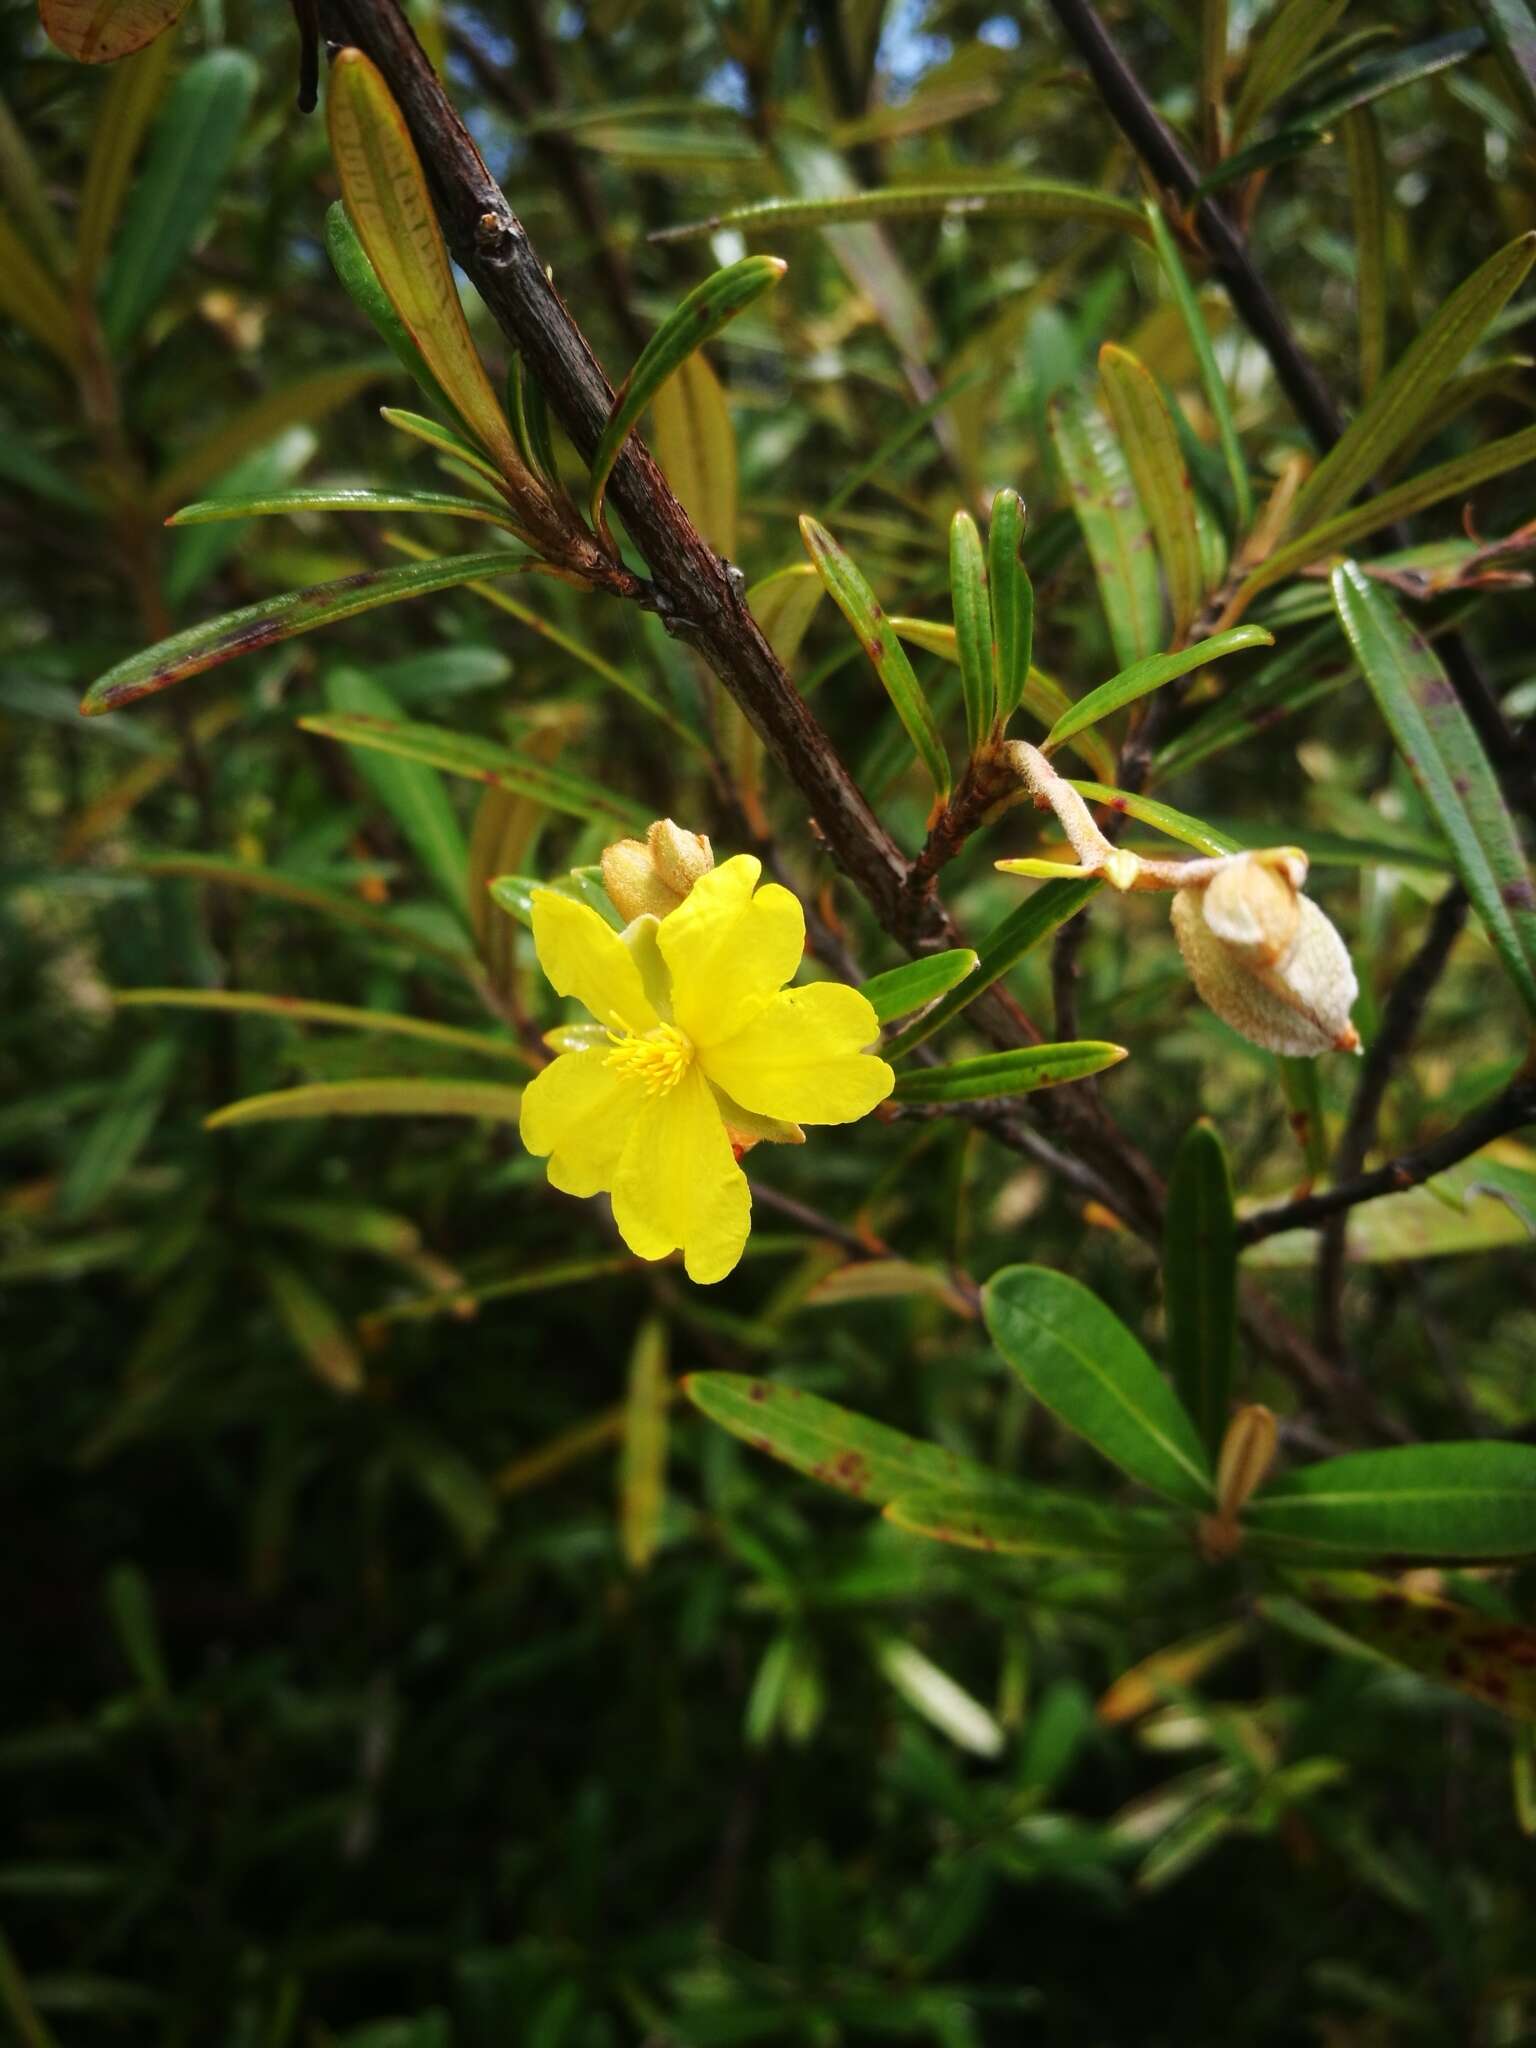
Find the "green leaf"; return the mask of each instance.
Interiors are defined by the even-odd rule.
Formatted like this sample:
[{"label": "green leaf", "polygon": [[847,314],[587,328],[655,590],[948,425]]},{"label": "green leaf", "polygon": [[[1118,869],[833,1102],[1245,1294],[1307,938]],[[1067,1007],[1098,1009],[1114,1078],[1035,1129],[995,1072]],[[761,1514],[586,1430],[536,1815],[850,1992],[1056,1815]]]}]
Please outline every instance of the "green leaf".
[{"label": "green leaf", "polygon": [[1128,1055],[1125,1047],[1097,1041],[1073,1041],[1000,1051],[944,1065],[914,1068],[898,1077],[893,1093],[893,1100],[922,1103],[950,1103],[1021,1094],[1084,1078],[1115,1064]]},{"label": "green leaf", "polygon": [[455,1116],[514,1124],[518,1121],[522,1090],[501,1084],[427,1078],[385,1078],[315,1083],[249,1097],[219,1109],[204,1119],[206,1129],[218,1129],[253,1123],[334,1116]]},{"label": "green leaf", "polygon": [[432,201],[409,129],[380,72],[361,50],[349,46],[338,53],[328,74],[327,115],[332,154],[349,218],[377,278],[405,330],[453,410],[508,484],[524,486],[522,496],[541,502],[545,494],[523,465],[506,419],[471,338]]},{"label": "green leaf", "polygon": [[180,1040],[165,1037],[143,1046],[121,1076],[102,1110],[74,1147],[55,1204],[59,1217],[68,1222],[79,1222],[99,1208],[131,1168],[159,1119],[181,1052]]},{"label": "green leaf", "polygon": [[1217,856],[1242,850],[1240,842],[1213,826],[1155,800],[1085,780],[1071,779],[1070,785],[1091,802],[1101,803],[1159,831],[1205,856]]},{"label": "green leaf", "polygon": [[1312,528],[1274,552],[1244,580],[1233,603],[1244,609],[1253,597],[1294,572],[1322,561],[1366,536],[1445,499],[1459,497],[1485,481],[1536,460],[1536,429],[1535,425],[1490,442],[1394,486]]},{"label": "green leaf", "polygon": [[974,754],[990,732],[997,714],[991,613],[986,562],[976,521],[963,509],[955,513],[950,527],[949,568],[969,750]]},{"label": "green leaf", "polygon": [[1526,233],[1507,244],[1459,286],[1422,331],[1300,491],[1293,508],[1292,525],[1300,529],[1316,527],[1342,509],[1405,441],[1432,407],[1443,386],[1526,277],[1536,256],[1536,233]]},{"label": "green leaf", "polygon": [[631,1351],[619,1467],[619,1526],[621,1547],[626,1563],[637,1572],[648,1568],[658,1544],[665,1501],[668,1419],[672,1390],[668,1369],[667,1328],[659,1318],[651,1317],[642,1322]]},{"label": "green leaf", "polygon": [[860,991],[874,1009],[882,1026],[921,1008],[953,988],[977,967],[979,956],[971,949],[957,948],[918,958],[863,982]]},{"label": "green leaf", "polygon": [[1225,1148],[1212,1125],[1199,1121],[1190,1127],[1180,1145],[1169,1182],[1162,1254],[1168,1361],[1175,1385],[1213,1460],[1225,1434],[1236,1349],[1237,1260],[1233,1190]]},{"label": "green leaf", "polygon": [[1255,45],[1248,60],[1243,85],[1232,113],[1231,136],[1238,142],[1270,104],[1293,83],[1298,70],[1343,12],[1347,0],[1281,0]]},{"label": "green leaf", "polygon": [[[1047,727],[1071,709],[1071,700],[1057,681],[1033,665],[1029,670],[1016,707],[1025,710]],[[960,659],[955,627],[902,615],[892,616],[890,624],[901,640],[923,648],[957,667]],[[1067,742],[1092,767],[1105,777],[1114,774],[1116,763],[1115,751],[1091,729]],[[1033,620],[1033,589],[1029,589],[1031,640]]]},{"label": "green leaf", "polygon": [[[1485,1151],[1434,1177],[1432,1182],[1364,1204],[1349,1212],[1346,1223],[1346,1251],[1350,1265],[1383,1264],[1457,1256],[1514,1246],[1528,1249],[1536,1232],[1536,1154],[1522,1147],[1512,1162],[1513,1141],[1505,1140],[1494,1157]],[[1313,1265],[1317,1250],[1316,1231],[1301,1229],[1275,1233],[1244,1249],[1245,1265],[1276,1270]]]},{"label": "green leaf", "polygon": [[372,749],[531,798],[555,809],[611,827],[617,824],[628,830],[644,830],[649,811],[596,783],[479,736],[433,725],[356,715],[306,717],[298,721],[301,729],[354,746]]},{"label": "green leaf", "polygon": [[1204,1510],[1212,1501],[1210,1466],[1194,1423],[1141,1345],[1105,1304],[1074,1279],[1046,1268],[1018,1264],[995,1273],[982,1292],[987,1327],[1003,1358],[1042,1404],[1133,1479],[1183,1505]]},{"label": "green leaf", "polygon": [[240,142],[259,74],[254,60],[241,50],[219,48],[196,58],[170,90],[152,131],[147,159],[129,198],[105,274],[102,303],[102,330],[114,351],[121,352],[137,336],[210,219]]},{"label": "green leaf", "polygon": [[75,325],[69,305],[50,273],[18,234],[4,211],[0,211],[0,316],[7,316],[66,366],[73,367],[78,347]]},{"label": "green leaf", "polygon": [[813,564],[796,562],[763,578],[746,592],[746,602],[779,662],[786,667],[791,666],[825,590]]},{"label": "green leaf", "polygon": [[1369,400],[1385,371],[1388,315],[1387,251],[1388,219],[1383,158],[1376,120],[1367,107],[1358,108],[1344,116],[1342,127],[1345,142],[1354,236],[1354,269],[1358,327],[1359,385],[1362,400]]},{"label": "green leaf", "polygon": [[1098,358],[1105,398],[1143,510],[1149,523],[1167,583],[1176,637],[1183,637],[1200,610],[1205,584],[1195,497],[1182,450],[1168,406],[1150,370],[1128,350],[1105,343]]},{"label": "green leaf", "polygon": [[1333,571],[1333,593],[1339,616],[1381,712],[1449,847],[1458,873],[1496,951],[1529,1010],[1536,1016],[1536,891],[1494,772],[1445,672],[1427,640],[1410,627],[1385,589],[1350,562]]},{"label": "green leaf", "polygon": [[1097,878],[1053,882],[1035,891],[983,940],[976,969],[882,1049],[887,1060],[895,1060],[927,1040],[1013,968],[1029,952],[1044,941],[1060,925],[1077,912],[1101,886]]},{"label": "green leaf", "polygon": [[1328,1624],[1365,1643],[1377,1653],[1521,1720],[1536,1721],[1536,1630],[1508,1623],[1383,1577],[1357,1572],[1287,1573],[1288,1581]]},{"label": "green leaf", "polygon": [[81,63],[97,64],[113,62],[136,51],[174,26],[189,4],[189,0],[40,0],[39,12],[44,31],[59,51]]},{"label": "green leaf", "polygon": [[1161,205],[1149,200],[1145,207],[1159,261],[1188,336],[1217,432],[1231,487],[1237,530],[1243,534],[1252,525],[1254,510],[1252,488],[1232,415],[1226,384],[1217,365],[1209,329]]},{"label": "green leaf", "polygon": [[467,434],[469,429],[416,345],[382,285],[342,201],[337,200],[328,208],[325,221],[325,241],[328,254],[340,283],[430,403]]},{"label": "green leaf", "polygon": [[531,566],[526,559],[497,550],[381,570],[364,571],[332,582],[272,597],[187,629],[119,663],[91,686],[80,706],[83,716],[93,716],[114,710],[224,662],[374,608],[481,579],[525,572]]},{"label": "green leaf", "polygon": [[710,1419],[753,1446],[826,1485],[880,1507],[903,1493],[932,1490],[949,1493],[994,1492],[1006,1482],[959,1452],[913,1438],[802,1389],[731,1373],[710,1371],[690,1374],[681,1382],[686,1396]]},{"label": "green leaf", "polygon": [[1007,1556],[1077,1557],[1116,1562],[1188,1548],[1188,1525],[1160,1510],[1115,1507],[1044,1489],[1018,1487],[1017,1497],[996,1503],[966,1492],[920,1491],[899,1495],[884,1508],[885,1518],[906,1531],[960,1547]]},{"label": "green leaf", "polygon": [[1280,654],[1268,661],[1216,703],[1204,708],[1190,725],[1158,751],[1153,763],[1158,782],[1183,772],[1238,745],[1261,736],[1285,718],[1343,687],[1355,673],[1352,661],[1330,672],[1327,658],[1339,652],[1339,636],[1333,620],[1305,634],[1291,637]]},{"label": "green leaf", "polygon": [[949,764],[936,720],[893,626],[857,566],[826,529],[806,514],[799,521],[803,542],[823,584],[854,631],[887,692],[914,749],[927,770],[940,797],[948,795],[950,784]]},{"label": "green leaf", "polygon": [[818,199],[775,199],[727,209],[709,218],[652,234],[653,242],[711,235],[724,227],[749,232],[781,228],[814,228],[891,219],[935,217],[943,219],[1013,217],[1075,220],[1146,239],[1148,230],[1138,208],[1103,191],[1053,180],[1030,179],[974,187],[930,185],[895,186]]},{"label": "green leaf", "polygon": [[1156,651],[1162,638],[1162,611],[1153,541],[1122,450],[1099,411],[1073,392],[1062,391],[1051,401],[1048,416],[1051,437],[1088,550],[1117,659],[1125,668]]},{"label": "green leaf", "polygon": [[1528,123],[1536,124],[1536,19],[1529,0],[1473,0],[1473,5],[1504,71],[1506,80]]},{"label": "green leaf", "polygon": [[1031,672],[1034,623],[1034,590],[1020,555],[1025,525],[1025,509],[1019,494],[1010,488],[998,491],[992,500],[988,539],[988,574],[998,720],[1002,730],[1025,700]]},{"label": "green leaf", "polygon": [[[249,528],[243,520],[206,524],[178,534],[172,544],[163,579],[166,601],[178,612],[240,546]],[[231,496],[256,491],[270,494],[288,484],[314,456],[319,444],[317,435],[308,427],[293,426],[279,433],[273,441],[238,460],[218,482]]]},{"label": "green leaf", "polygon": [[516,525],[502,509],[487,502],[443,493],[314,485],[294,489],[229,496],[200,501],[180,508],[164,523],[178,528],[257,516],[282,515],[312,511],[385,513],[402,511],[477,520],[517,531]]},{"label": "green leaf", "polygon": [[106,1610],[120,1646],[139,1686],[151,1699],[167,1700],[171,1690],[161,1645],[152,1588],[137,1564],[125,1563],[113,1567],[107,1576],[104,1589]]},{"label": "green leaf", "polygon": [[[466,917],[466,885],[469,855],[466,838],[439,772],[418,760],[367,750],[358,761],[359,772],[394,819],[404,837],[446,901],[461,918]],[[335,713],[400,723],[399,706],[383,687],[363,670],[343,667],[326,677],[326,697]]]},{"label": "green leaf", "polygon": [[1135,664],[1092,691],[1058,718],[1041,744],[1042,751],[1050,751],[1099,721],[1174,679],[1221,658],[1252,647],[1274,645],[1273,635],[1261,627],[1238,627],[1210,637],[1174,653],[1151,656]]},{"label": "green leaf", "polygon": [[1515,1558],[1536,1554],[1536,1446],[1490,1440],[1404,1446],[1354,1453],[1316,1463],[1272,1480],[1243,1510],[1243,1527],[1301,1550],[1441,1559]]},{"label": "green leaf", "polygon": [[82,293],[92,296],[110,247],[131,168],[150,119],[164,92],[173,45],[171,37],[161,37],[115,67],[92,129],[89,152],[81,192],[75,239],[75,283]]},{"label": "green leaf", "polygon": [[268,1016],[292,1024],[316,1024],[436,1043],[461,1054],[531,1066],[534,1059],[513,1041],[455,1027],[409,1014],[341,1005],[292,996],[243,991],[148,987],[113,989],[111,998],[118,1007],[165,1007]]},{"label": "green leaf", "polygon": [[689,293],[649,341],[616,394],[611,412],[591,462],[589,512],[595,526],[603,522],[603,502],[609,475],[627,437],[660,389],[698,348],[778,283],[788,267],[780,258],[762,256],[745,258],[715,273]]}]

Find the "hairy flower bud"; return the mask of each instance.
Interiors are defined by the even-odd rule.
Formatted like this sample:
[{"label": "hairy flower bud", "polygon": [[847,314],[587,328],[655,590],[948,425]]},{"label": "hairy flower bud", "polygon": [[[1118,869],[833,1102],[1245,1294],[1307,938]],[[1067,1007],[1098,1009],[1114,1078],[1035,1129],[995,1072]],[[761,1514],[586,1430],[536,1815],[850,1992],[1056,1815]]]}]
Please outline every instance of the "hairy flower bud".
[{"label": "hairy flower bud", "polygon": [[669,819],[655,821],[648,829],[646,840],[624,839],[604,848],[601,859],[604,883],[611,901],[627,922],[647,913],[662,919],[681,905],[697,880],[714,867],[709,838],[686,830]]},{"label": "hairy flower bud", "polygon": [[1348,1014],[1359,989],[1346,947],[1330,920],[1299,888],[1306,871],[1304,857],[1292,849],[1235,856],[1208,881],[1179,888],[1172,905],[1172,927],[1198,993],[1216,1014],[1250,1041],[1278,1053],[1299,1056],[1358,1049],[1359,1039]]}]

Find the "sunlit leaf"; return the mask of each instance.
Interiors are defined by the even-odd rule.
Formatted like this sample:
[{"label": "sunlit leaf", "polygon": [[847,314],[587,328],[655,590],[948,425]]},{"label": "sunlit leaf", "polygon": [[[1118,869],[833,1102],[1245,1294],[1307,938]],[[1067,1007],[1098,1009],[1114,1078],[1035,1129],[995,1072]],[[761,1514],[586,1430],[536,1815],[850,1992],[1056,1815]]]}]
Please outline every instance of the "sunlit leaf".
[{"label": "sunlit leaf", "polygon": [[862,983],[860,991],[872,1006],[882,1026],[923,1007],[952,989],[976,968],[979,956],[969,949],[957,948],[913,960]]},{"label": "sunlit leaf", "polygon": [[1034,623],[1034,590],[1020,557],[1025,525],[1024,504],[1016,491],[1004,489],[995,494],[990,513],[987,568],[993,642],[998,721],[1004,730],[1015,711],[1025,702],[1031,675]]},{"label": "sunlit leaf", "polygon": [[383,490],[355,487],[314,486],[209,499],[182,506],[165,523],[175,528],[260,516],[286,516],[306,512],[410,512],[481,521],[517,531],[515,524],[500,508],[487,502],[436,492]]},{"label": "sunlit leaf", "polygon": [[1053,180],[1013,180],[976,187],[927,185],[896,186],[823,198],[775,199],[725,210],[705,220],[657,232],[652,240],[673,240],[710,234],[724,227],[750,232],[775,228],[813,227],[920,217],[956,218],[1017,217],[1077,220],[1147,239],[1147,228],[1138,208],[1103,191]]},{"label": "sunlit leaf", "polygon": [[1191,345],[1217,432],[1232,491],[1233,506],[1238,533],[1246,532],[1253,520],[1253,490],[1233,419],[1226,383],[1217,365],[1209,327],[1161,205],[1148,200],[1146,210],[1159,260]]},{"label": "sunlit leaf", "polygon": [[1183,637],[1201,607],[1205,583],[1194,491],[1168,406],[1151,372],[1129,351],[1107,343],[1100,352],[1099,365],[1106,401],[1144,513],[1150,526],[1167,583],[1176,636]]},{"label": "sunlit leaf", "polygon": [[63,54],[82,62],[94,64],[114,62],[161,36],[179,20],[190,0],[40,0],[40,15],[46,35]]},{"label": "sunlit leaf", "polygon": [[963,509],[955,513],[950,528],[949,563],[951,593],[969,749],[975,753],[989,733],[998,714],[991,612],[986,563],[979,531],[972,516]]},{"label": "sunlit leaf", "polygon": [[1088,550],[1117,659],[1125,668],[1157,651],[1162,639],[1162,610],[1153,542],[1121,447],[1097,410],[1075,394],[1063,390],[1051,402],[1048,413],[1051,437]]},{"label": "sunlit leaf", "polygon": [[724,390],[705,356],[697,351],[687,357],[655,392],[651,402],[653,421],[652,448],[673,491],[701,535],[720,555],[730,558],[737,552],[738,474],[736,439]]}]

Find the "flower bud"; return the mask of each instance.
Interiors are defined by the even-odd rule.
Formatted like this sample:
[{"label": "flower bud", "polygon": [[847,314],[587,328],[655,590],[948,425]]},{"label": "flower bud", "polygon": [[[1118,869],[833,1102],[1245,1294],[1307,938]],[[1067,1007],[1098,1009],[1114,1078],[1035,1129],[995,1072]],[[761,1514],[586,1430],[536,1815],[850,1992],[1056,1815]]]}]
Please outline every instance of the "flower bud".
[{"label": "flower bud", "polygon": [[1173,930],[1198,993],[1213,1011],[1240,1034],[1268,1050],[1293,1056],[1314,1056],[1330,1050],[1356,1051],[1360,1041],[1348,1014],[1359,989],[1344,941],[1322,911],[1299,890],[1305,875],[1305,859],[1291,848],[1241,856],[1224,863],[1210,881],[1180,888],[1172,901]]},{"label": "flower bud", "polygon": [[679,906],[698,879],[715,865],[708,837],[685,830],[668,818],[651,824],[645,840],[625,839],[606,847],[600,857],[604,883],[611,901],[627,923],[646,913],[661,918]]}]

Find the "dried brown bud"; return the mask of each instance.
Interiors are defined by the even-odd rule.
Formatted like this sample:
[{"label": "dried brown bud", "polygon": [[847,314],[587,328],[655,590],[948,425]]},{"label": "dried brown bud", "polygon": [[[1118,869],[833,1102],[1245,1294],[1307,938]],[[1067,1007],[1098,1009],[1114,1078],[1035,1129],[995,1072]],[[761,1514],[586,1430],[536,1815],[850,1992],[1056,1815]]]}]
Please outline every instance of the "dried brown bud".
[{"label": "dried brown bud", "polygon": [[604,883],[611,901],[626,922],[647,913],[662,919],[681,904],[698,878],[714,866],[709,840],[666,819],[656,821],[649,827],[646,840],[624,839],[604,848],[601,859]]}]

